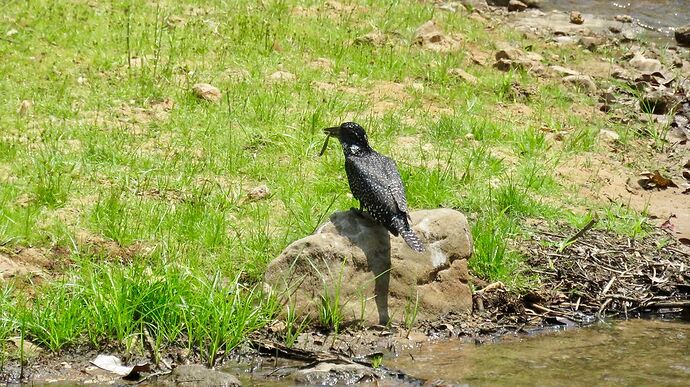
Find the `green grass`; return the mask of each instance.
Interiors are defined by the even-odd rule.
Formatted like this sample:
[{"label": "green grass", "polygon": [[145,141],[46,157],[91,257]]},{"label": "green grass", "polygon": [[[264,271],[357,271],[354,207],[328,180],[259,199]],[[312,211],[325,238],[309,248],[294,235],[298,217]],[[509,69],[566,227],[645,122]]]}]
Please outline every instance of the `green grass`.
[{"label": "green grass", "polygon": [[[507,244],[520,236],[520,222],[526,218],[567,219],[571,212],[558,198],[569,193],[569,186],[556,180],[553,171],[559,161],[573,154],[596,151],[599,118],[588,119],[571,115],[572,103],[594,108],[596,101],[553,80],[541,80],[523,71],[504,73],[473,63],[468,52],[471,47],[491,53],[497,39],[552,52],[564,61],[577,63],[593,56],[527,41],[513,31],[490,29],[461,13],[440,12],[425,2],[405,1],[386,8],[373,1],[358,1],[342,12],[315,1],[236,1],[231,4],[135,0],[108,3],[74,0],[66,2],[10,1],[1,4],[3,25],[19,32],[0,44],[0,177],[0,248],[7,253],[31,246],[70,254],[55,258],[61,266],[24,298],[22,281],[4,288],[0,311],[0,345],[24,325],[27,338],[55,352],[84,343],[100,348],[111,345],[133,351],[141,348],[148,334],[158,349],[174,345],[187,346],[212,365],[220,352],[236,346],[250,331],[260,328],[274,316],[277,305],[255,288],[269,261],[291,242],[312,232],[332,211],[357,205],[348,194],[340,150],[332,145],[323,158],[316,157],[324,137],[320,129],[353,117],[367,128],[374,148],[398,160],[412,208],[452,207],[474,215],[473,232],[477,249],[469,265],[478,276],[512,283],[522,260]],[[409,44],[417,27],[432,17],[447,31],[463,35],[463,49],[451,54],[423,50]],[[636,233],[640,225],[636,214],[615,208],[608,228]],[[198,100],[190,90],[195,82],[208,82],[222,89],[223,97],[218,104]],[[381,46],[352,44],[355,38],[375,29],[390,33],[393,43]],[[449,77],[448,68],[461,67],[479,78],[476,86]],[[272,194],[259,201],[247,200],[248,191],[265,183]],[[269,76],[279,70],[294,73],[294,81],[275,82]],[[543,128],[568,132],[562,144],[548,137]],[[33,101],[27,114],[16,113],[22,100]],[[515,85],[535,91],[527,97],[514,94]],[[333,65],[323,68],[314,62],[325,57]],[[409,144],[398,143],[401,136],[413,139]]]}]

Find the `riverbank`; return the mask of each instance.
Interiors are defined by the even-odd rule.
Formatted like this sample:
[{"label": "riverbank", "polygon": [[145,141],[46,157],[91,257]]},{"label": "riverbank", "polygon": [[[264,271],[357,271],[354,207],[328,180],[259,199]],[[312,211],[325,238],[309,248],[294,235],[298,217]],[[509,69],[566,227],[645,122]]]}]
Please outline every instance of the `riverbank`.
[{"label": "riverbank", "polygon": [[[68,24],[33,17],[49,10],[12,8],[7,17],[16,29],[1,46],[13,65],[0,68],[15,88],[5,90],[1,165],[3,214],[0,265],[4,289],[1,307],[2,375],[3,380],[119,382],[121,376],[88,363],[101,354],[114,354],[126,364],[145,364],[134,378],[166,379],[173,368],[190,363],[220,366],[231,358],[272,353],[319,365],[322,376],[337,364],[345,377],[394,377],[379,370],[380,354],[443,338],[472,337],[480,341],[550,325],[580,325],[602,318],[661,312],[678,315],[688,308],[690,217],[689,85],[690,61],[686,49],[656,47],[640,40],[624,21],[591,19],[585,15],[528,13],[519,16],[504,9],[467,9],[456,3],[402,5],[384,10],[357,3],[255,5],[242,3],[251,16],[238,16],[221,9],[169,4],[135,9],[87,5],[50,11]],[[423,320],[395,318],[388,327],[364,327],[347,320],[336,327],[286,317],[282,298],[263,293],[260,283],[267,266],[289,243],[312,233],[333,211],[357,205],[347,195],[339,156],[314,157],[324,140],[319,129],[350,118],[365,123],[375,148],[399,161],[412,208],[452,207],[468,215],[475,251],[468,261],[472,311]],[[91,51],[84,52],[85,36],[91,37]]]}]

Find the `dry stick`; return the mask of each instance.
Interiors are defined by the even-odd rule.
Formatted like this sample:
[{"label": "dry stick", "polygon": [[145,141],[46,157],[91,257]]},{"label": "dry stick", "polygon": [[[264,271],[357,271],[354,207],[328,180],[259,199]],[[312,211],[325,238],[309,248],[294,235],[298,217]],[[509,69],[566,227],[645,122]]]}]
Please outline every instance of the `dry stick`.
[{"label": "dry stick", "polygon": [[690,253],[677,249],[674,247],[666,247],[667,250],[680,254],[690,257]]},{"label": "dry stick", "polygon": [[597,313],[596,312],[597,319],[601,320],[601,315],[604,310],[609,303],[610,303],[612,299],[610,298],[609,298],[605,300],[605,301],[600,307]]},{"label": "dry stick", "polygon": [[610,280],[606,285],[602,291],[601,294],[602,296],[606,294],[612,285],[613,283],[617,278],[616,276],[612,276]]},{"label": "dry stick", "polygon": [[646,307],[663,308],[683,308],[690,307],[690,300],[685,300],[683,301],[675,301],[657,302],[653,302],[646,305],[644,306]]}]

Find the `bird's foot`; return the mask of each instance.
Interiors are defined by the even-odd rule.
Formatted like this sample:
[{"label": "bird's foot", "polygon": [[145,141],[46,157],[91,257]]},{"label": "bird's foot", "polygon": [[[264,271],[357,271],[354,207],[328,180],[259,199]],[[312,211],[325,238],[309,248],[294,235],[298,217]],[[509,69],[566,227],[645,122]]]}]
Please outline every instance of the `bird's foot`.
[{"label": "bird's foot", "polygon": [[359,216],[365,217],[363,216],[365,216],[364,212],[361,208],[359,209],[351,206],[350,211],[353,212]]},{"label": "bird's foot", "polygon": [[376,222],[376,221],[369,213],[362,209],[359,209],[352,207],[351,206],[350,211],[351,211],[358,215],[358,216],[363,218],[371,222]]}]

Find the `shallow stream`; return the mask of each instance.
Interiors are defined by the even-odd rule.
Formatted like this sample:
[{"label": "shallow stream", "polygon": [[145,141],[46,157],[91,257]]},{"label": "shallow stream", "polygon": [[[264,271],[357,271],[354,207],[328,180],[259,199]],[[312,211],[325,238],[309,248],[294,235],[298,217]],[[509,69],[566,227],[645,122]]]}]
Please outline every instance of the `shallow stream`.
[{"label": "shallow stream", "polygon": [[[690,385],[690,323],[675,321],[649,320],[631,320],[613,323],[604,323],[580,329],[574,328],[563,331],[545,331],[532,335],[504,336],[498,342],[480,345],[459,340],[452,340],[427,344],[417,349],[413,349],[395,356],[391,355],[384,357],[383,364],[386,368],[398,370],[411,377],[431,381],[441,380],[450,383],[473,386],[496,385],[589,385],[646,385],[685,386]],[[256,380],[246,374],[240,376],[245,386],[289,386],[296,385],[287,379],[272,381],[260,378]],[[393,386],[401,382],[388,379],[365,385]]]},{"label": "shallow stream", "polygon": [[632,16],[637,24],[648,30],[657,32],[672,39],[674,28],[690,23],[690,0],[634,0],[629,1],[595,0],[579,0],[575,1],[561,0],[545,0],[543,4],[542,10],[547,11],[555,9],[568,12],[575,10],[588,14],[592,14],[609,18],[622,14],[626,14]]},{"label": "shallow stream", "polygon": [[504,338],[499,343],[480,345],[450,341],[426,346],[421,349],[384,362],[386,366],[403,370],[407,373],[423,379],[442,379],[447,381],[472,385],[603,385],[681,385],[686,386],[690,384],[690,324],[686,323],[655,320],[631,320],[612,324],[601,324],[591,327],[525,337]]}]

